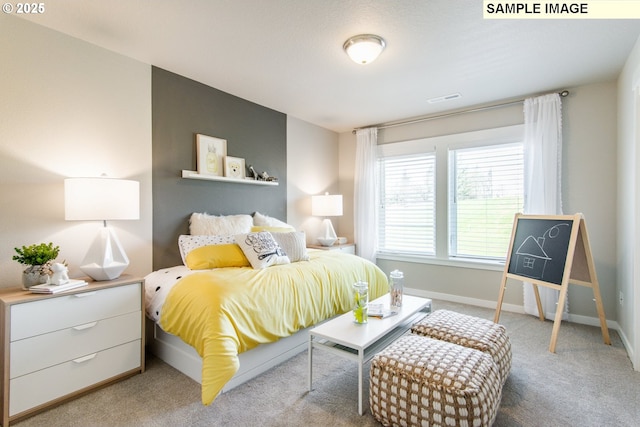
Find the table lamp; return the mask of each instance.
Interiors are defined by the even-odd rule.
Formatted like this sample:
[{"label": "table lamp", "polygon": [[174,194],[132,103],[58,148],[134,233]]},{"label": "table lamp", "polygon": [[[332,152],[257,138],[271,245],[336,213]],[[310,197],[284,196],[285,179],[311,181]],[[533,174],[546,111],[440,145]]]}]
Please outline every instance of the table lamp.
[{"label": "table lamp", "polygon": [[117,279],[129,264],[129,260],[113,230],[107,226],[107,220],[134,220],[139,219],[139,182],[135,181],[101,177],[99,178],[71,178],[65,179],[65,220],[98,220],[103,221],[103,226],[94,240],[85,257],[80,268],[86,274],[97,281]]},{"label": "table lamp", "polygon": [[329,195],[329,193],[325,193],[325,195],[312,196],[312,215],[325,217],[322,223],[322,232],[317,240],[324,246],[332,246],[337,239],[336,234],[330,219],[326,217],[343,215],[343,202],[342,195]]}]

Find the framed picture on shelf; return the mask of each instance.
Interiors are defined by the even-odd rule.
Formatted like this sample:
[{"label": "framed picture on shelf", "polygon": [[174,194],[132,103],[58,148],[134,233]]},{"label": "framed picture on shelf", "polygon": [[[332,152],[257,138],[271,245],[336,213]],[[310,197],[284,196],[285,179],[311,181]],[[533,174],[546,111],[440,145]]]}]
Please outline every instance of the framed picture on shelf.
[{"label": "framed picture on shelf", "polygon": [[233,178],[238,179],[245,179],[245,158],[240,158],[227,156],[225,159],[225,177]]},{"label": "framed picture on shelf", "polygon": [[213,175],[218,176],[224,176],[224,160],[226,156],[227,148],[227,141],[219,138],[198,134],[196,136],[197,164],[197,170],[199,174]]}]

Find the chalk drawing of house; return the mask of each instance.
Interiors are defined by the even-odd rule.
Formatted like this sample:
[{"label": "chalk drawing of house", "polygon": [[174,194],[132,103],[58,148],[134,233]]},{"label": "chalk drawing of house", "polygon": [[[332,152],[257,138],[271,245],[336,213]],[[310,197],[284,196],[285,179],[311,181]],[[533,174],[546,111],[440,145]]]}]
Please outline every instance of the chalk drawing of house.
[{"label": "chalk drawing of house", "polygon": [[547,264],[551,259],[543,249],[545,239],[542,237],[536,238],[532,236],[528,236],[517,249],[516,253],[517,257],[516,262],[516,274],[528,277],[539,279],[543,277],[544,271]]}]

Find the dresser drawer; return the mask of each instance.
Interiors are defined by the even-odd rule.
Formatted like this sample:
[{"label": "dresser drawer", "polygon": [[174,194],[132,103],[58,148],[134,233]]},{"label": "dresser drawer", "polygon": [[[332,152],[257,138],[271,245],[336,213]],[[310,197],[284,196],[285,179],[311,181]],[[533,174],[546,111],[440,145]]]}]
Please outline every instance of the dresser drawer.
[{"label": "dresser drawer", "polygon": [[132,341],[141,339],[141,312],[137,311],[123,315],[76,326],[70,328],[11,342],[10,347],[10,375],[11,379],[39,370]]},{"label": "dresser drawer", "polygon": [[88,292],[82,292],[20,304],[11,305],[11,342],[29,337],[88,323],[95,321],[141,310],[141,282],[128,285]]},{"label": "dresser drawer", "polygon": [[10,380],[9,416],[15,415],[32,408],[91,386],[126,372],[140,368],[141,350],[141,342],[139,340],[115,347],[42,370]]}]

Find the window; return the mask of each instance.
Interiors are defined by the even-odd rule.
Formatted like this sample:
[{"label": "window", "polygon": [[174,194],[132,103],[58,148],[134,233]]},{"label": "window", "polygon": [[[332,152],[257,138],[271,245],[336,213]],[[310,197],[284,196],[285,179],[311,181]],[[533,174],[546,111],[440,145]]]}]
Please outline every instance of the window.
[{"label": "window", "polygon": [[515,213],[522,212],[523,202],[523,125],[468,133],[379,145],[378,176],[379,180],[378,241],[378,256],[399,259],[411,258],[436,261],[455,260],[505,261]]},{"label": "window", "polygon": [[522,212],[523,202],[523,143],[514,143],[449,150],[449,234],[450,238],[449,257],[465,257],[501,260],[505,258],[511,235],[515,212]]},{"label": "window", "polygon": [[379,246],[388,252],[401,252],[422,255],[435,255],[435,156],[433,152],[423,154],[382,158],[379,162],[380,203],[379,216]]}]

